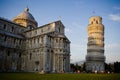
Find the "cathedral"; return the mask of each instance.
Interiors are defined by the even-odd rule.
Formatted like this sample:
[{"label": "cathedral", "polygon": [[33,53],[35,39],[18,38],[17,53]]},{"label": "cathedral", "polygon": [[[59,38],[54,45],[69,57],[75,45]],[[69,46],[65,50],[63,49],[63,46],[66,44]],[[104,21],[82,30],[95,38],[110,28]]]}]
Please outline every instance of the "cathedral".
[{"label": "cathedral", "polygon": [[28,7],[26,7],[24,11],[17,16],[12,19],[14,20],[9,20],[0,17],[0,72],[21,72],[19,71],[28,72],[42,71],[47,72],[60,72],[64,71],[65,72],[69,72],[70,70],[70,43],[69,39],[65,36],[65,27],[60,20],[46,24],[42,26],[38,26],[37,22],[30,12]]}]

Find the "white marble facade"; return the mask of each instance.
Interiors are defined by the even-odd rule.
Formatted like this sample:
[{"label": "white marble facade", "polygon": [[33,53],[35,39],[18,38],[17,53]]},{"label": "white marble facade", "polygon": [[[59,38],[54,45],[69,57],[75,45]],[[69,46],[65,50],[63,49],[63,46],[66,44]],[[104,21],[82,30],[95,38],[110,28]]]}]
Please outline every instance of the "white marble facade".
[{"label": "white marble facade", "polygon": [[13,18],[13,21],[8,20],[3,18],[0,18],[0,71],[19,71],[32,72],[36,71],[55,72],[69,72],[70,70],[70,43],[69,39],[65,36],[64,29],[65,28],[61,21],[60,20],[38,27],[37,28],[37,23],[34,18],[29,12],[29,11],[28,7],[24,12],[20,13],[17,17]]},{"label": "white marble facade", "polygon": [[86,63],[86,70],[92,72],[96,72],[94,71],[101,72],[105,71],[105,67],[104,65],[105,61],[104,50],[104,44],[105,46],[104,41],[104,25],[102,23],[102,18],[98,16],[93,16],[89,19],[88,32],[88,39],[87,48]]}]

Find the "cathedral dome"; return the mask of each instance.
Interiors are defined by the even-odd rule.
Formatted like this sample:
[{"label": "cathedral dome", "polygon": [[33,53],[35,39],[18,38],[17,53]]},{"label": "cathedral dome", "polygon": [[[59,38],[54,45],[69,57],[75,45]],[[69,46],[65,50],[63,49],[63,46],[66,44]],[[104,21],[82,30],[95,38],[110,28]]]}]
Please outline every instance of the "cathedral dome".
[{"label": "cathedral dome", "polygon": [[[33,25],[37,27],[37,23],[33,16],[32,15],[29,11],[29,8],[27,8],[29,7],[25,8],[24,12],[20,13],[19,15],[14,18],[13,17],[13,21],[17,23],[26,27],[30,26],[27,24],[29,23],[24,24],[25,21],[28,22],[34,23],[36,25]],[[24,21],[23,22],[23,20],[24,20]]]},{"label": "cathedral dome", "polygon": [[24,12],[21,13],[16,17],[13,19],[20,19],[18,18],[22,19],[26,19],[30,20],[35,21],[35,20],[31,13],[29,13],[29,9],[27,8],[25,8]]}]

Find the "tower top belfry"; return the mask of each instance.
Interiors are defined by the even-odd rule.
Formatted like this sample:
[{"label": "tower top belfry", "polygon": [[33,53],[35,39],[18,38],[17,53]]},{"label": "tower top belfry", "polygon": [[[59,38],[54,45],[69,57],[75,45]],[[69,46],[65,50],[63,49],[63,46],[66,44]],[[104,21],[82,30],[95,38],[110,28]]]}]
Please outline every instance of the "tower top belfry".
[{"label": "tower top belfry", "polygon": [[92,16],[91,18],[90,16],[89,23],[90,24],[101,24],[102,22],[102,17],[98,16]]}]

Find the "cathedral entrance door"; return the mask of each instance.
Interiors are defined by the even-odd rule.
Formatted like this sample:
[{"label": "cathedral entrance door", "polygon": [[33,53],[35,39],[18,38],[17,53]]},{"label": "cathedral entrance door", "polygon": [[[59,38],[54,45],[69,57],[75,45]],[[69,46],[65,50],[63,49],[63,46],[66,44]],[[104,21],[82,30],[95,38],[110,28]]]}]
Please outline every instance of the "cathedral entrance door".
[{"label": "cathedral entrance door", "polygon": [[35,71],[39,71],[39,61],[35,61]]}]

